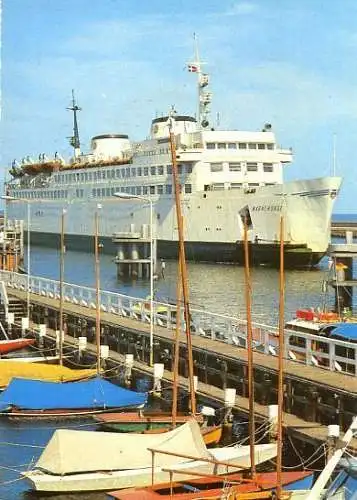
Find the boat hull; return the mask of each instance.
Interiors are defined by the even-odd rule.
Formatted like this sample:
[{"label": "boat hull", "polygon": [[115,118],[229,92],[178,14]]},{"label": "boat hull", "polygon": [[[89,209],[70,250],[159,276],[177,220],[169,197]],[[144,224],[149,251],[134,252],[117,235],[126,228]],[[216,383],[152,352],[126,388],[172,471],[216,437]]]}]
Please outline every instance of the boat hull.
[{"label": "boat hull", "polygon": [[[53,492],[103,491],[142,486],[152,485],[152,467],[147,468],[115,471],[106,471],[90,473],[82,473],[70,474],[61,476],[47,473],[38,469],[30,472],[23,473],[24,477],[29,480],[34,489],[38,491]],[[239,464],[243,469],[250,466],[250,446],[219,448],[210,450],[214,460],[231,463],[232,467],[199,461],[178,462],[172,469],[188,470],[187,474],[180,474],[180,480],[191,478],[189,471],[205,474],[224,474],[237,471],[237,467],[233,468],[233,464]],[[256,465],[276,457],[276,445],[272,444],[256,445],[255,456]],[[169,472],[160,467],[154,467],[154,483],[169,482]]]},{"label": "boat hull", "polygon": [[18,338],[20,339],[4,340],[0,341],[0,354],[3,354],[22,349],[23,348],[28,347],[34,344],[35,340],[36,339],[22,338]]},{"label": "boat hull", "polygon": [[[185,242],[185,253],[187,261],[222,263],[244,264],[244,250],[243,243],[239,241],[233,243],[227,242]],[[293,245],[285,244],[284,251],[285,268],[302,268],[307,269],[316,267],[326,252],[314,252],[305,245]],[[278,243],[264,244],[250,243],[250,265],[255,266],[279,267],[280,257],[280,248]],[[91,252],[93,244],[91,236],[68,234],[66,238],[66,246],[68,250]],[[35,232],[31,234],[31,244],[58,249],[60,242],[60,235],[56,233]],[[178,247],[177,242],[158,240],[157,245],[157,258],[162,259],[178,259]],[[115,254],[117,249],[116,244],[108,237],[101,237],[102,249],[103,253],[111,255]]]}]

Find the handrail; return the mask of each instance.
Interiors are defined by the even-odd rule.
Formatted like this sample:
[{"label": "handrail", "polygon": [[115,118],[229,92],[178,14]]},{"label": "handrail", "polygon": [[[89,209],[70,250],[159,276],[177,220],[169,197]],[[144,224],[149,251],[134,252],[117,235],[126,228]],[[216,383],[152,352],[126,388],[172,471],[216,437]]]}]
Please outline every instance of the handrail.
[{"label": "handrail", "polygon": [[[344,373],[357,377],[357,343],[324,337],[313,333],[304,333],[289,329],[285,329],[285,341],[284,356],[288,359],[308,365],[316,365],[321,368]],[[192,308],[190,312],[192,334],[242,348],[246,348],[246,323],[245,319],[198,309]],[[101,310],[129,318],[142,323],[148,323],[150,319],[150,303],[147,298],[134,297],[110,291],[100,290]],[[253,337],[256,351],[275,356],[278,356],[277,335],[277,327],[262,323],[253,322]],[[64,301],[91,309],[95,309],[95,288],[73,284],[65,282],[63,286]],[[168,303],[153,301],[153,322],[158,326],[173,330],[176,326],[176,305]],[[31,293],[52,298],[59,298],[60,285],[59,281],[41,277],[31,276],[29,282]],[[6,292],[6,287],[27,291],[27,276],[9,271],[0,271],[0,278]]]}]

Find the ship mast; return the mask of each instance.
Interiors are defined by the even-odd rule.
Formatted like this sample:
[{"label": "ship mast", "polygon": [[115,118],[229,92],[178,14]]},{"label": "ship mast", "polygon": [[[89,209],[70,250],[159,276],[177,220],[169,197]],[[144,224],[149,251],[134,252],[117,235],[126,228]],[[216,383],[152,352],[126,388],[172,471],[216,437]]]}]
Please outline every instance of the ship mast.
[{"label": "ship mast", "polygon": [[202,65],[205,64],[200,61],[198,46],[198,42],[196,34],[194,34],[194,38],[195,50],[194,60],[190,62],[187,66],[189,72],[197,74],[198,95],[197,118],[198,126],[200,130],[205,129],[209,127],[210,106],[212,98],[212,93],[206,89],[209,84],[209,74],[202,72]]},{"label": "ship mast", "polygon": [[80,143],[78,125],[77,116],[77,112],[82,110],[81,109],[77,104],[75,100],[74,89],[72,89],[72,105],[69,107],[67,109],[73,112],[73,136],[69,137],[70,141],[69,141],[74,150],[74,158],[78,158],[80,155]]}]

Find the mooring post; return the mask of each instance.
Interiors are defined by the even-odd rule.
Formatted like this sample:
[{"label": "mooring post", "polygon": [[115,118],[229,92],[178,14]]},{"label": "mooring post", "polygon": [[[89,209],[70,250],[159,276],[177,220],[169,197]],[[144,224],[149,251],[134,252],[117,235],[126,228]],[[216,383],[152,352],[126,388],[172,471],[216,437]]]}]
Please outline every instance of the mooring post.
[{"label": "mooring post", "polygon": [[153,366],[154,373],[153,394],[153,395],[160,396],[161,394],[162,387],[161,386],[161,382],[164,372],[164,364],[162,363],[155,363]]},{"label": "mooring post", "polygon": [[39,324],[39,348],[42,349],[44,348],[44,338],[46,335],[46,324],[42,323],[43,324]]},{"label": "mooring post", "polygon": [[333,425],[328,425],[327,442],[327,458],[326,456],[327,461],[330,459],[334,452],[337,446],[339,438],[340,438],[340,429],[339,425]]},{"label": "mooring post", "polygon": [[268,408],[269,434],[271,442],[272,441],[276,441],[277,435],[278,415],[278,405],[269,405]]},{"label": "mooring post", "polygon": [[124,369],[124,381],[125,385],[129,387],[131,384],[132,374],[132,370],[134,363],[134,355],[132,354],[126,354],[125,356]]},{"label": "mooring post", "polygon": [[85,336],[79,336],[78,339],[78,357],[79,361],[81,361],[83,353],[85,350],[87,346],[87,337]]}]

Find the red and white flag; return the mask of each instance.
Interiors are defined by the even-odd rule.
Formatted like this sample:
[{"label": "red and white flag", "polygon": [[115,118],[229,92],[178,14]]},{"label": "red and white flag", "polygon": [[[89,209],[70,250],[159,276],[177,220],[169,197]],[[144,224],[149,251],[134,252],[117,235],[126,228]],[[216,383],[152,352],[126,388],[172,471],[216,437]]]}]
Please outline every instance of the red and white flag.
[{"label": "red and white flag", "polygon": [[188,71],[191,72],[198,72],[199,68],[198,65],[194,64],[188,64]]}]

